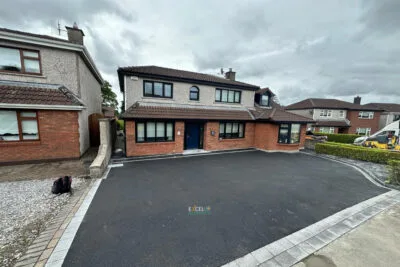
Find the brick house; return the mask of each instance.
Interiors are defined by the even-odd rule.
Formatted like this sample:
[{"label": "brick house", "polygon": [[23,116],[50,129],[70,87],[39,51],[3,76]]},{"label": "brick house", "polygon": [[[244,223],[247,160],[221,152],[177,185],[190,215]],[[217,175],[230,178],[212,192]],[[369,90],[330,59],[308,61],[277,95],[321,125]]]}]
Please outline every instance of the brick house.
[{"label": "brick house", "polygon": [[287,112],[273,102],[273,93],[268,89],[261,89],[257,86],[244,83],[235,80],[235,72],[231,71],[227,72],[224,77],[154,66],[141,66],[120,68],[118,72],[120,87],[127,108],[121,116],[125,121],[126,147],[126,156],[133,156],[167,154],[177,154],[195,150],[203,150],[210,151],[249,148],[258,148],[268,150],[297,150],[303,146],[305,137],[306,123],[313,121],[308,118]]},{"label": "brick house", "polygon": [[364,105],[366,106],[381,109],[382,111],[379,122],[379,128],[381,129],[393,122],[396,121],[400,120],[400,104],[390,103],[371,103]]},{"label": "brick house", "polygon": [[348,102],[335,99],[329,99],[311,98],[286,106],[285,110],[295,114],[304,116],[314,120],[314,123],[309,123],[307,127],[312,129],[314,132],[335,133],[345,133],[352,134],[369,135],[379,130],[379,122],[382,111],[381,109],[373,106],[365,105],[361,105],[361,97],[355,97],[353,103]]},{"label": "brick house", "polygon": [[0,28],[0,164],[48,160],[71,159],[78,159],[90,146],[88,118],[91,114],[101,113],[101,86],[103,80],[83,42],[84,33],[76,25],[67,28],[68,40],[48,36],[29,33]]}]

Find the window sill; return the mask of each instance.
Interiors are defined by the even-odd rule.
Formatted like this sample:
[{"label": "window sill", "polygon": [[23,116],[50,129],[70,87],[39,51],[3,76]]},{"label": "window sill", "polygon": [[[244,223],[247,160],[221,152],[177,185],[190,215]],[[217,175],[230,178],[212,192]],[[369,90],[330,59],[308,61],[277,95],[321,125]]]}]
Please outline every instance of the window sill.
[{"label": "window sill", "polygon": [[214,104],[218,104],[229,105],[243,105],[241,103],[237,103],[223,102],[218,102],[214,101]]},{"label": "window sill", "polygon": [[298,146],[301,144],[299,143],[288,144],[284,143],[277,143],[278,145],[285,146]]},{"label": "window sill", "polygon": [[39,140],[35,140],[33,141],[0,141],[0,147],[18,146],[23,146],[40,145],[41,143],[41,141]]},{"label": "window sill", "polygon": [[40,78],[44,79],[48,77],[38,74],[33,74],[19,73],[15,73],[2,71],[1,73],[0,71],[0,75],[5,75],[16,76],[29,77],[36,78]]},{"label": "window sill", "polygon": [[147,96],[143,96],[142,99],[146,99],[157,100],[170,101],[174,101],[174,99],[172,98],[156,97]]},{"label": "window sill", "polygon": [[135,144],[138,145],[144,145],[142,146],[150,145],[165,144],[171,144],[175,142],[174,140],[172,141],[167,141],[151,142],[136,142],[135,140]]},{"label": "window sill", "polygon": [[218,138],[219,141],[232,141],[245,140],[245,137],[241,138]]}]

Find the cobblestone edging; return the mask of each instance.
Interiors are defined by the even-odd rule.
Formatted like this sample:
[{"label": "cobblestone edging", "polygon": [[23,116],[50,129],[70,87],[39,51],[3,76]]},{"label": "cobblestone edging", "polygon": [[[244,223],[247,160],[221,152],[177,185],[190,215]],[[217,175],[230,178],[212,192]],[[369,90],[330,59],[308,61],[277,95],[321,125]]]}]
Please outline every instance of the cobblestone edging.
[{"label": "cobblestone edging", "polygon": [[283,238],[254,251],[223,266],[223,267],[254,266],[261,266],[265,267],[269,266],[282,267],[291,266],[295,264],[324,247],[340,237],[356,228],[363,223],[385,210],[400,202],[400,192],[393,190],[350,207],[320,221]]},{"label": "cobblestone edging", "polygon": [[71,221],[74,215],[78,210],[86,196],[95,183],[95,179],[84,191],[82,194],[72,195],[68,202],[60,211],[57,215],[50,223],[46,229],[38,236],[28,248],[23,257],[19,258],[15,266],[16,267],[40,267],[45,266],[46,263],[67,227]]}]

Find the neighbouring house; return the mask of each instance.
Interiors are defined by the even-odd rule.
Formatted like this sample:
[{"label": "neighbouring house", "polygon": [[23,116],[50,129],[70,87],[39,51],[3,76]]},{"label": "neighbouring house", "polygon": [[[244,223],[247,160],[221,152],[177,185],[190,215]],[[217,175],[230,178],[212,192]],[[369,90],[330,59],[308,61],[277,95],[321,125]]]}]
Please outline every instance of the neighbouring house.
[{"label": "neighbouring house", "polygon": [[101,86],[103,82],[102,78],[83,42],[84,34],[75,23],[74,27],[67,27],[68,40],[42,35],[0,28],[0,163],[4,164],[20,162],[67,159],[78,159],[90,147],[89,120],[90,115],[102,112]]},{"label": "neighbouring house", "polygon": [[376,107],[364,105],[361,105],[361,97],[356,96],[353,103],[335,99],[309,98],[293,104],[286,106],[285,110],[295,114],[304,116],[314,120],[313,123],[308,124],[308,126],[313,132],[334,133],[343,133],[352,134],[369,135],[379,130],[379,123],[382,110]]},{"label": "neighbouring house", "polygon": [[196,150],[200,149],[208,151],[250,148],[257,148],[265,150],[297,150],[303,146],[305,138],[306,124],[312,121],[308,118],[287,112],[273,101],[273,93],[268,89],[262,89],[258,86],[236,81],[236,73],[230,70],[223,77],[155,66],[119,67],[118,72],[120,87],[127,108],[120,117],[125,121],[126,153],[127,157],[144,155],[167,154],[178,154],[188,150]]},{"label": "neighbouring house", "polygon": [[381,129],[391,123],[395,121],[400,120],[400,104],[390,103],[370,103],[365,105],[365,106],[377,108],[382,110],[382,111],[379,122],[379,128]]}]

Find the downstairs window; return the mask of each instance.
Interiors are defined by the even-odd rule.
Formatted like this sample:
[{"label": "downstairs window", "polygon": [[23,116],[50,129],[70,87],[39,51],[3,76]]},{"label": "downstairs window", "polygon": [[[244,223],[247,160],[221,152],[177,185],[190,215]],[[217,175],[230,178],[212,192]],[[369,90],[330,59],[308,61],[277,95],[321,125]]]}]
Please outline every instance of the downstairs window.
[{"label": "downstairs window", "polygon": [[278,143],[285,144],[295,144],[300,142],[300,124],[280,124],[279,132],[278,137]]},{"label": "downstairs window", "polygon": [[20,111],[4,110],[0,110],[0,141],[18,141],[35,140],[39,140],[38,122],[37,115],[36,111]]},{"label": "downstairs window", "polygon": [[220,122],[219,134],[219,138],[226,139],[240,138],[244,138],[244,130],[245,126],[244,123],[234,122]]},{"label": "downstairs window", "polygon": [[150,121],[146,122],[136,122],[136,143],[153,142],[161,142],[174,141],[174,122],[163,122]]}]

